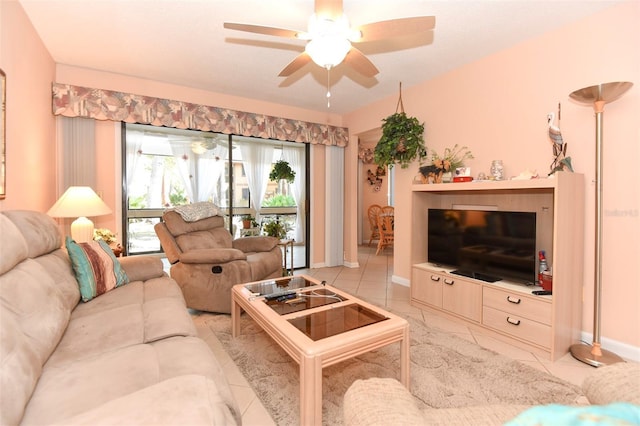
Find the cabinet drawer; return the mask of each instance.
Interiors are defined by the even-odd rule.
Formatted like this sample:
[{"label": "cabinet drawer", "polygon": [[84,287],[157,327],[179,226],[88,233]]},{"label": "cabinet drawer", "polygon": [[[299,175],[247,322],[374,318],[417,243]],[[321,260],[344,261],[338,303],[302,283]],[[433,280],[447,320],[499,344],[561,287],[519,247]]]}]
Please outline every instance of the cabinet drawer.
[{"label": "cabinet drawer", "polygon": [[546,348],[551,348],[551,327],[526,318],[485,306],[483,309],[483,324],[488,327],[498,330],[513,336]]},{"label": "cabinet drawer", "polygon": [[442,305],[444,309],[480,323],[482,314],[482,285],[470,282],[454,277],[449,276],[442,279],[443,284],[442,295]]},{"label": "cabinet drawer", "polygon": [[410,290],[411,292],[411,297],[423,303],[429,304],[438,308],[442,308],[442,284],[444,280],[443,276],[436,273],[418,268],[413,268],[412,274],[413,273]]},{"label": "cabinet drawer", "polygon": [[551,325],[552,313],[552,305],[550,300],[540,299],[536,300],[532,298],[516,292],[511,292],[488,287],[484,287],[483,292],[483,306],[489,307],[524,318],[548,325]]}]

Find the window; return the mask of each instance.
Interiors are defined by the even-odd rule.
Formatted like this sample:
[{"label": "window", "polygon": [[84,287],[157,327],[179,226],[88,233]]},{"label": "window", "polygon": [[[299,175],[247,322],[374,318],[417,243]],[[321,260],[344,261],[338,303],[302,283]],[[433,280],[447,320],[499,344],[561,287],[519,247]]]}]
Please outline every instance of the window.
[{"label": "window", "polygon": [[[281,142],[261,139],[133,124],[126,124],[124,141],[126,185],[125,235],[123,239],[129,254],[161,252],[161,248],[153,227],[160,219],[165,209],[200,201],[209,201],[218,205],[227,217],[232,219],[227,224],[235,237],[240,237],[240,215],[251,214],[262,224],[275,219],[285,223],[288,230],[287,237],[295,239],[299,243],[304,244],[306,237],[306,213],[303,208],[306,195],[306,170],[307,144]],[[273,163],[279,160],[286,160],[297,174],[293,184],[283,180],[277,182],[269,181],[268,177]]]}]

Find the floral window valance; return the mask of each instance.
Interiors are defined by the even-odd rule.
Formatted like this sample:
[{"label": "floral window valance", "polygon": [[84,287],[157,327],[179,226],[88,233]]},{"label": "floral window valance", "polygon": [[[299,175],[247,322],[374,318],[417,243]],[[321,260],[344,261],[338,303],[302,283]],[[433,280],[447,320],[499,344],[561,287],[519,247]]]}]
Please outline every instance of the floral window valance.
[{"label": "floral window valance", "polygon": [[340,127],[270,116],[184,102],[107,90],[88,88],[66,84],[53,83],[52,91],[53,97],[53,114],[57,115],[146,124],[176,128],[206,131],[279,140],[345,147],[348,142],[348,129]]}]

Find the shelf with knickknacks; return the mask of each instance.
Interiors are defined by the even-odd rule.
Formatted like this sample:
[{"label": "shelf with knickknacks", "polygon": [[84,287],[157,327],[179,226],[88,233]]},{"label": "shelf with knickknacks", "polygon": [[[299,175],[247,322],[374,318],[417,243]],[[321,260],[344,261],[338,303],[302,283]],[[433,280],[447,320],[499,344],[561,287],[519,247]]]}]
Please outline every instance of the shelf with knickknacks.
[{"label": "shelf with knickknacks", "polygon": [[[465,160],[475,158],[467,146],[460,146],[456,143],[453,148],[446,148],[441,157],[435,150],[431,150],[431,156],[432,164],[427,166],[423,166],[419,168],[419,173],[413,181],[424,184],[450,182],[452,173],[457,171],[464,167]],[[466,169],[465,174],[470,173]]]}]

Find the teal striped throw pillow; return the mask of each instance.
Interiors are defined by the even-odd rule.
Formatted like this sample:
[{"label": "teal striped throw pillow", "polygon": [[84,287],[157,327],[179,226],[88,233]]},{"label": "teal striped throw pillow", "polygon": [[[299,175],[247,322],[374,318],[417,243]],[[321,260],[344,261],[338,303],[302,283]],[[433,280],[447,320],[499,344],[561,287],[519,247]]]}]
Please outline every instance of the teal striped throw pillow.
[{"label": "teal striped throw pillow", "polygon": [[86,242],[87,243],[77,243],[67,235],[65,243],[79,287],[82,299],[85,302],[129,282],[128,278],[121,265],[113,253],[112,249],[102,240]]}]

